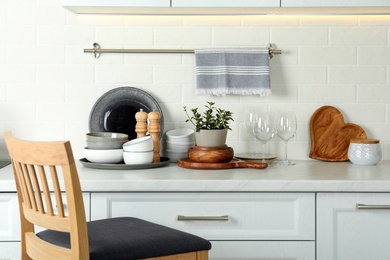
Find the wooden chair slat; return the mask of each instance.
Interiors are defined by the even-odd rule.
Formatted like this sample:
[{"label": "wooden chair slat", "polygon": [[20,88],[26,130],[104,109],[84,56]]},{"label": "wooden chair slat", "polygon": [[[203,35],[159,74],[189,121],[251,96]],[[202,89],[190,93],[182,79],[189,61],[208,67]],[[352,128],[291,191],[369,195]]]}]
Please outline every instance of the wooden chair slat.
[{"label": "wooden chair slat", "polygon": [[32,187],[34,191],[34,199],[37,205],[37,210],[43,214],[45,211],[44,205],[43,203],[41,190],[35,168],[33,165],[27,165],[27,169],[28,169],[32,185]]},{"label": "wooden chair slat", "polygon": [[40,178],[42,185],[42,191],[44,196],[46,208],[46,213],[53,217],[54,213],[53,205],[49,188],[46,173],[44,167],[40,167],[38,168],[39,170]]},{"label": "wooden chair slat", "polygon": [[55,166],[50,166],[50,171],[53,185],[54,193],[56,201],[57,211],[58,209],[58,215],[62,217],[65,217],[64,204],[62,198],[62,194],[61,189],[59,183],[58,174]]},{"label": "wooden chair slat", "polygon": [[30,202],[30,209],[37,211],[37,206],[36,202],[34,198],[34,193],[31,181],[28,170],[27,166],[25,164],[21,164],[22,176],[23,177],[27,192],[26,197],[27,195]]},{"label": "wooden chair slat", "polygon": [[21,190],[21,194],[23,199],[23,204],[26,205],[27,208],[32,208],[31,202],[29,196],[28,198],[28,193],[27,188],[23,175],[22,171],[21,164],[17,162],[14,162],[13,167],[14,171],[15,179]]}]

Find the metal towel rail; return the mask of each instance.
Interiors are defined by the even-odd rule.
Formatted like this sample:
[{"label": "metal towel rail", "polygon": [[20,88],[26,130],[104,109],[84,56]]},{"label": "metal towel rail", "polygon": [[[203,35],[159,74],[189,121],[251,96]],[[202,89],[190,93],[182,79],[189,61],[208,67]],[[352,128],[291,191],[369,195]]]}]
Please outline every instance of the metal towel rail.
[{"label": "metal towel rail", "polygon": [[[101,48],[100,44],[96,43],[94,43],[92,49],[84,49],[84,53],[91,53],[94,55],[95,59],[99,58],[101,53],[194,53],[195,51],[191,49],[101,49]],[[271,43],[267,47],[269,51],[270,59],[272,58],[274,54],[281,54],[281,50],[279,50],[275,49],[275,45]]]}]

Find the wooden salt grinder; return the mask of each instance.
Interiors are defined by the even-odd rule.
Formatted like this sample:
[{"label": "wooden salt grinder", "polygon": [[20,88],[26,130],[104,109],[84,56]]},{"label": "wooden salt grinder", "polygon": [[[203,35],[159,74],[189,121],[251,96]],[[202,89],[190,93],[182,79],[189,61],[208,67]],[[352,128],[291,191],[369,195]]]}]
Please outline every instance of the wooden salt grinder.
[{"label": "wooden salt grinder", "polygon": [[160,127],[159,120],[160,122],[160,116],[159,112],[150,112],[148,115],[149,124],[148,127],[148,131],[149,133],[152,137],[154,148],[154,153],[153,162],[160,162],[160,143],[159,139]]},{"label": "wooden salt grinder", "polygon": [[140,110],[140,111],[135,114],[135,117],[137,122],[135,127],[135,131],[137,134],[137,138],[141,137],[146,136],[147,128],[147,122],[148,114],[141,109]]}]

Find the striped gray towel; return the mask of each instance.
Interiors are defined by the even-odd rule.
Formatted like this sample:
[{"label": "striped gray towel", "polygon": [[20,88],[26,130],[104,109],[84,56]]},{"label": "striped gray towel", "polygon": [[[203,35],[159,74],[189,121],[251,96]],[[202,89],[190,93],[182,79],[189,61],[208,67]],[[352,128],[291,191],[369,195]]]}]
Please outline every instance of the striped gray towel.
[{"label": "striped gray towel", "polygon": [[271,94],[269,64],[269,50],[266,48],[262,49],[221,49],[199,50],[195,50],[196,64],[196,94],[209,94],[219,96],[223,96],[227,94],[246,95],[254,95],[267,96]]}]

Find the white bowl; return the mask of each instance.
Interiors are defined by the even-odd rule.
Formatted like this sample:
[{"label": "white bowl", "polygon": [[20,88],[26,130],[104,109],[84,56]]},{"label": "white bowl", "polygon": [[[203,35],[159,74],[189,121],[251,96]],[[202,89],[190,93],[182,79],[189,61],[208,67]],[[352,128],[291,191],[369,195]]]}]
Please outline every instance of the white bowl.
[{"label": "white bowl", "polygon": [[143,164],[152,163],[153,161],[153,157],[154,153],[152,149],[151,151],[146,151],[136,152],[138,151],[133,152],[123,151],[123,156],[125,164]]},{"label": "white bowl", "polygon": [[183,141],[187,140],[190,141],[194,141],[195,139],[194,135],[195,131],[193,129],[187,128],[177,128],[179,129],[174,129],[166,132],[167,141],[168,140],[172,140]]},{"label": "white bowl", "polygon": [[153,150],[153,141],[151,136],[146,136],[138,138],[129,141],[123,144],[123,150],[126,151],[148,151]]},{"label": "white bowl", "polygon": [[166,150],[164,155],[170,159],[170,162],[177,162],[177,160],[184,158],[188,158],[188,151],[174,151]]},{"label": "white bowl", "polygon": [[92,149],[85,147],[84,150],[84,154],[87,160],[91,162],[96,163],[114,164],[119,163],[123,161],[123,150],[121,149]]},{"label": "white bowl", "polygon": [[87,146],[90,149],[121,149],[123,144],[128,140],[118,141],[113,141],[115,140],[109,141],[94,141],[86,140]]},{"label": "white bowl", "polygon": [[166,141],[165,144],[165,149],[172,150],[174,150],[173,151],[178,149],[179,150],[185,150],[190,148],[194,146],[195,144],[195,142],[187,143],[183,144],[179,143],[177,143]]},{"label": "white bowl", "polygon": [[173,150],[169,149],[165,149],[165,152],[172,153],[188,153],[189,147],[187,150],[187,148],[185,149],[175,149]]},{"label": "white bowl", "polygon": [[104,142],[104,141],[108,142],[115,141],[124,141],[124,142],[128,141],[128,134],[109,132],[90,132],[92,133],[87,133],[86,136],[87,141],[100,141]]}]

